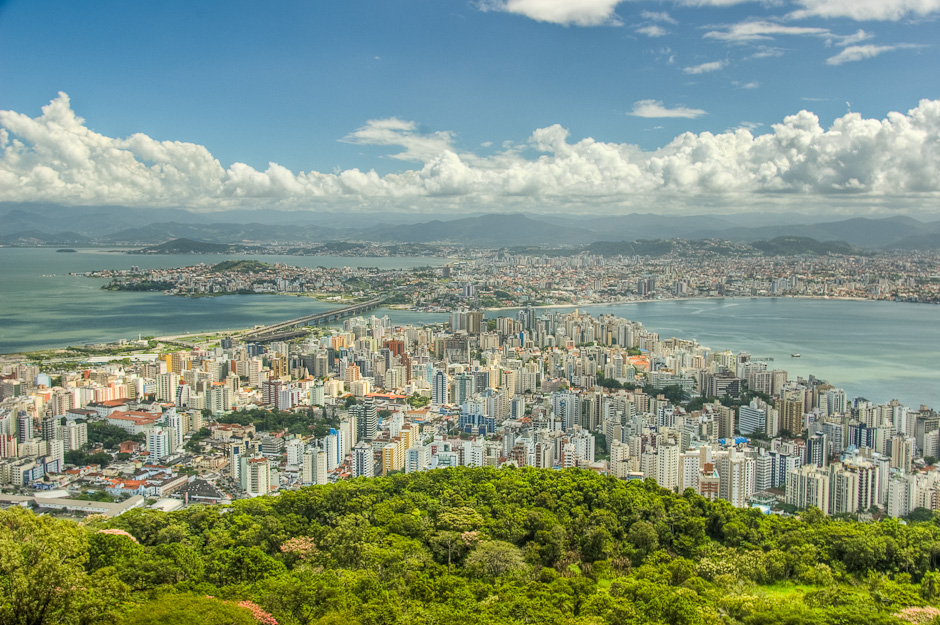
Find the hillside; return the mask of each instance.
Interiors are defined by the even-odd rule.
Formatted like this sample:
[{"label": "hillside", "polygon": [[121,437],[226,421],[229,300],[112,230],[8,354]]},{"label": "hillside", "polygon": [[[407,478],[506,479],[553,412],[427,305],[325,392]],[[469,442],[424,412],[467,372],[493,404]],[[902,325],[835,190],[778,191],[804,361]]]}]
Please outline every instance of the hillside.
[{"label": "hillside", "polygon": [[190,254],[213,253],[226,253],[232,250],[232,245],[224,244],[208,243],[185,238],[178,238],[159,245],[144,248],[131,253],[144,254]]},{"label": "hillside", "polygon": [[4,585],[0,623],[142,623],[420,624],[712,624],[775,625],[928,622],[899,620],[895,615],[934,615],[940,592],[940,529],[934,521],[861,523],[826,518],[812,508],[799,521],[709,502],[689,491],[681,496],[659,488],[654,482],[626,482],[580,470],[458,468],[338,483],[236,502],[226,508],[197,506],[175,513],[135,510],[109,521],[86,519],[84,526],[15,509],[0,512],[0,581]]},{"label": "hillside", "polygon": [[810,237],[787,236],[782,236],[766,241],[758,241],[751,243],[752,247],[769,256],[811,255],[844,254],[852,254],[859,253],[859,249],[843,241],[819,241]]}]

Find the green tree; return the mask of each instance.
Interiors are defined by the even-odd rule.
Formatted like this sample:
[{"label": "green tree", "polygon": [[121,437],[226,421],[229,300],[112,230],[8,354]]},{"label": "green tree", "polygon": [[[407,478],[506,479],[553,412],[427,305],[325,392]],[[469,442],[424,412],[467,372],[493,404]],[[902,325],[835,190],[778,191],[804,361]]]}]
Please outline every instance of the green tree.
[{"label": "green tree", "polygon": [[525,568],[525,564],[521,550],[510,543],[502,541],[484,541],[474,548],[466,559],[465,568],[474,574],[489,578],[494,578],[507,573]]},{"label": "green tree", "polygon": [[85,572],[85,564],[88,558],[88,538],[86,530],[71,522],[38,515],[18,507],[0,512],[0,623],[12,625],[87,624],[113,621],[113,610],[126,593],[126,587],[115,580],[110,572],[102,572],[92,578]]}]

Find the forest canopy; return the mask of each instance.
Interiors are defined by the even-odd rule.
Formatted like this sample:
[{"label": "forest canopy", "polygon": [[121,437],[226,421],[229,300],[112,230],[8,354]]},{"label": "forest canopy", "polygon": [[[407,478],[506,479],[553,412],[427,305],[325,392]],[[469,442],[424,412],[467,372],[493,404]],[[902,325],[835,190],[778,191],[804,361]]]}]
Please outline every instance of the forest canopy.
[{"label": "forest canopy", "polygon": [[678,495],[649,482],[627,482],[581,470],[454,468],[310,487],[221,506],[193,506],[173,514],[137,509],[114,519],[90,518],[79,524],[13,508],[0,513],[0,623],[250,623],[375,625],[401,623],[691,624],[931,623],[940,597],[940,526],[933,515],[907,525],[893,518],[870,523],[828,518],[811,508],[799,518],[770,515],[703,499],[690,490]]}]

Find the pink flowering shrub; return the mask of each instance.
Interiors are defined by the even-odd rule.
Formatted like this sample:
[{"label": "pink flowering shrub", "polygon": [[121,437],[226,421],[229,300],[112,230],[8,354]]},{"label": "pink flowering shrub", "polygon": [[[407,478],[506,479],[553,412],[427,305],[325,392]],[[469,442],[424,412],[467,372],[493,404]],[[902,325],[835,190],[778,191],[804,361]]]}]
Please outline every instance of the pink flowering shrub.
[{"label": "pink flowering shrub", "polygon": [[263,625],[278,625],[277,620],[270,614],[266,612],[258,605],[248,600],[245,600],[238,603],[238,606],[249,610],[257,622]]},{"label": "pink flowering shrub", "polygon": [[940,610],[933,607],[908,607],[893,615],[899,619],[916,625],[927,624],[932,622],[936,617],[940,616]]},{"label": "pink flowering shrub", "polygon": [[300,536],[288,540],[279,547],[282,553],[297,555],[301,560],[306,560],[312,557],[317,551],[316,546],[312,538]]},{"label": "pink flowering shrub", "polygon": [[129,538],[139,545],[139,541],[133,536],[129,533],[123,530],[114,528],[106,529],[99,530],[95,533],[105,534],[125,536]]},{"label": "pink flowering shrub", "polygon": [[[259,623],[263,625],[278,625],[278,621],[270,614],[266,612],[258,605],[248,600],[244,600],[237,603],[237,606],[246,609],[251,612],[254,619]],[[211,595],[205,595],[207,599],[216,599],[216,597]],[[223,600],[219,600],[223,603],[233,603]]]}]

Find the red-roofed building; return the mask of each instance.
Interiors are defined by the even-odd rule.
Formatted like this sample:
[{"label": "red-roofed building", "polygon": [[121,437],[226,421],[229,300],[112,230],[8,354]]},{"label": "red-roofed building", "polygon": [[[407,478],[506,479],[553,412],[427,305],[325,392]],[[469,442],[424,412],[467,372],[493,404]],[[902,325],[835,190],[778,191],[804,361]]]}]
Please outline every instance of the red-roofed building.
[{"label": "red-roofed building", "polygon": [[145,412],[136,411],[120,412],[109,414],[106,420],[108,424],[120,427],[130,434],[137,434],[144,433],[150,430],[159,419],[161,415]]}]

